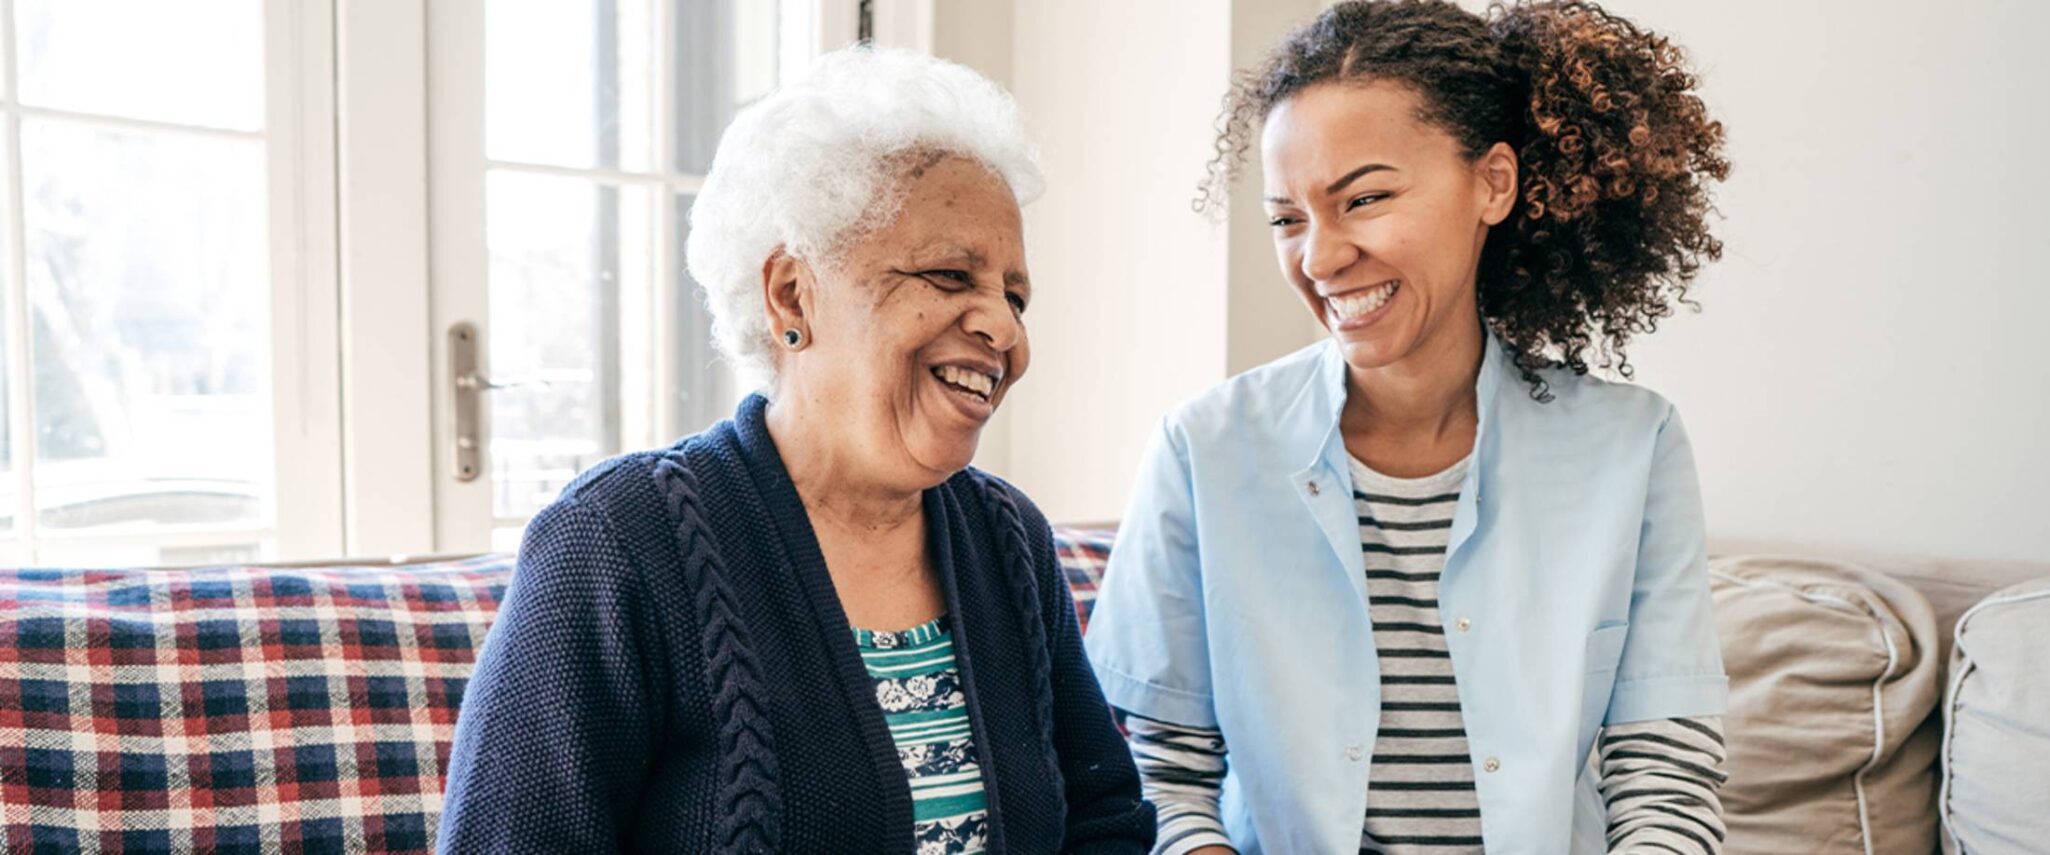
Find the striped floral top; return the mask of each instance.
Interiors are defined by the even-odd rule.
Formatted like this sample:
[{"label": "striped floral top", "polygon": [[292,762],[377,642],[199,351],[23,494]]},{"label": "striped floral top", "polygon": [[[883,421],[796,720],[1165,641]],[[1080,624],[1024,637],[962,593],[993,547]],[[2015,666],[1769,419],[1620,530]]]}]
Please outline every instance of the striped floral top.
[{"label": "striped floral top", "polygon": [[855,629],[857,645],[871,678],[913,793],[916,851],[922,855],[950,855],[985,851],[987,831],[987,800],[946,616],[897,633]]}]

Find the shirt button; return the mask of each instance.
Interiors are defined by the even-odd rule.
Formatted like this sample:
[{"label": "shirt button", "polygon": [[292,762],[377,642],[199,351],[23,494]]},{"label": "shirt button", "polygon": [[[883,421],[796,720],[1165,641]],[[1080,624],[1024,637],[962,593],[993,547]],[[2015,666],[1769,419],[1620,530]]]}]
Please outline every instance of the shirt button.
[{"label": "shirt button", "polygon": [[1354,761],[1358,761],[1362,759],[1364,755],[1363,748],[1359,745],[1352,745],[1347,748],[1346,753],[1348,758]]},{"label": "shirt button", "polygon": [[1498,758],[1491,756],[1486,758],[1483,764],[1483,770],[1489,773],[1493,773],[1499,770],[1501,764]]},{"label": "shirt button", "polygon": [[1313,480],[1306,483],[1307,489],[1310,495],[1314,497],[1320,495],[1320,488],[1318,482]]},{"label": "shirt button", "polygon": [[1470,631],[1473,622],[1468,618],[1461,617],[1457,620],[1455,624],[1457,631],[1464,633]]}]

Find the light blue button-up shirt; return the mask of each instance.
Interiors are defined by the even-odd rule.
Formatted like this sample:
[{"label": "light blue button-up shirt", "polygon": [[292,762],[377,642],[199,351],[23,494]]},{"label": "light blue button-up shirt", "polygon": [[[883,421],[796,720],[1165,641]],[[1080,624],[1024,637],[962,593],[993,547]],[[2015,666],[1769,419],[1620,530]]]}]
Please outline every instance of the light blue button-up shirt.
[{"label": "light blue button-up shirt", "polygon": [[[1320,853],[1358,850],[1381,700],[1359,529],[1339,422],[1347,386],[1343,355],[1328,340],[1222,384],[1168,415],[1150,441],[1084,642],[1109,701],[1140,716],[1223,730],[1230,753],[1222,809],[1230,835],[1243,852]],[[1471,751],[1486,848],[1491,853],[1604,853],[1605,817],[1588,754],[1601,724],[1723,713],[1727,692],[1708,592],[1699,488],[1688,439],[1670,403],[1646,390],[1555,370],[1544,374],[1555,400],[1536,402],[1501,344],[1490,336],[1476,384],[1479,419],[1474,456],[1456,506],[1439,599]]]}]

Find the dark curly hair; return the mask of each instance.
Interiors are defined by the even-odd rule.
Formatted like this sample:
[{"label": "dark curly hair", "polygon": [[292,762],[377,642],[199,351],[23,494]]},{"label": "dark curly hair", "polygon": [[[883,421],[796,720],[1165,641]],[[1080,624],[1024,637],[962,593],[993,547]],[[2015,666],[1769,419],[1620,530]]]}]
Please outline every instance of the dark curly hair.
[{"label": "dark curly hair", "polygon": [[1723,126],[1708,115],[1679,46],[1585,1],[1555,0],[1495,4],[1479,16],[1443,0],[1347,0],[1290,34],[1258,68],[1240,73],[1226,98],[1213,161],[1197,202],[1198,210],[1219,211],[1260,125],[1274,107],[1307,87],[1325,81],[1396,81],[1412,87],[1423,99],[1423,120],[1447,131],[1475,159],[1501,141],[1517,152],[1520,186],[1514,210],[1487,236],[1478,273],[1477,297],[1483,321],[1509,346],[1535,398],[1550,400],[1539,369],[1562,366],[1584,375],[1591,353],[1600,365],[1631,375],[1625,348],[1632,336],[1649,332],[1679,304],[1695,307],[1687,290],[1705,260],[1719,259],[1723,247],[1705,222],[1713,206],[1709,182],[1727,178]]}]

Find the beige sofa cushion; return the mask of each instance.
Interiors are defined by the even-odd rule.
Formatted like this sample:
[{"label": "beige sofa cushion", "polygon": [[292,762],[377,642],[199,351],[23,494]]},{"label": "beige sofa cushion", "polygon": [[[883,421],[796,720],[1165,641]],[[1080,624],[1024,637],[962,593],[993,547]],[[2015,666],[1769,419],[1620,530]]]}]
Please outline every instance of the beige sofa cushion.
[{"label": "beige sofa cushion", "polygon": [[1710,557],[1749,555],[1802,556],[1848,563],[1878,571],[1906,582],[1926,599],[1934,610],[1945,662],[1948,658],[1953,628],[1962,613],[1995,592],[2011,586],[2050,575],[2050,562],[2032,561],[1945,558],[1803,544],[1720,537],[1710,539]]},{"label": "beige sofa cushion", "polygon": [[1936,814],[1938,725],[1930,716],[1940,700],[1942,667],[1934,614],[1924,598],[1898,579],[1852,564],[1803,558],[1727,557],[1711,562],[1711,585],[1732,695],[1726,720],[1731,776],[1722,793],[1729,831],[1728,853],[1835,853],[1928,855],[1938,847]]},{"label": "beige sofa cushion", "polygon": [[1940,806],[1948,849],[1972,854],[2041,852],[2050,847],[2050,577],[1998,591],[1963,614],[1956,624],[1945,713],[1944,780]]}]

